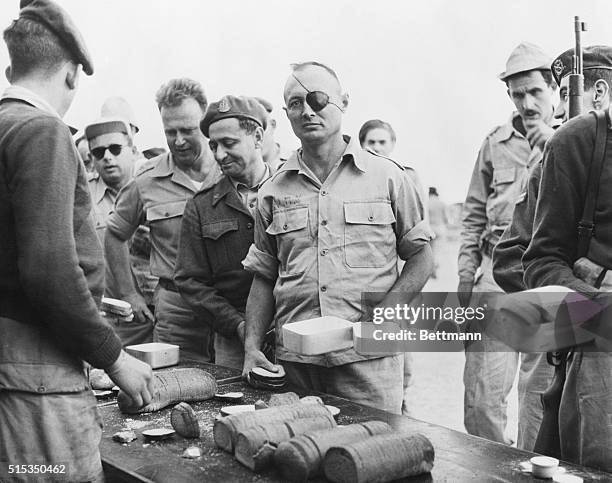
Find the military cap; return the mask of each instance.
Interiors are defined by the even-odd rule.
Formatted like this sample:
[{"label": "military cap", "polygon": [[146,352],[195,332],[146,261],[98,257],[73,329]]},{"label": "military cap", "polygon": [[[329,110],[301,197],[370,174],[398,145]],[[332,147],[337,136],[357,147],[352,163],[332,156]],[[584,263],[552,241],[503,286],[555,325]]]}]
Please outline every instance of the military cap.
[{"label": "military cap", "polygon": [[220,120],[230,118],[238,118],[249,119],[255,122],[265,130],[267,126],[267,114],[263,106],[254,98],[239,96],[241,97],[227,95],[217,102],[214,102],[209,105],[204,118],[200,124],[200,129],[206,137],[209,137],[209,128],[211,124]]},{"label": "military cap", "polygon": [[72,55],[74,60],[83,66],[83,71],[88,75],[93,74],[93,62],[81,34],[65,10],[51,0],[21,0],[19,17],[31,20],[41,24],[48,28],[60,39],[64,46]]},{"label": "military cap", "polygon": [[272,113],[273,109],[273,105],[267,100],[263,98],[259,97],[255,97],[255,98],[265,109],[268,113]]},{"label": "military cap", "polygon": [[537,45],[527,42],[522,42],[511,53],[506,63],[506,70],[497,76],[504,82],[507,78],[516,74],[533,70],[549,70],[550,67],[551,57],[547,54]]},{"label": "military cap", "polygon": [[[607,69],[612,70],[612,47],[604,45],[587,46],[583,50],[583,70],[602,69]],[[557,84],[560,85],[562,79],[567,75],[571,74],[573,62],[574,48],[571,48],[559,55],[552,63],[550,68],[553,76]]]},{"label": "military cap", "polygon": [[124,119],[117,117],[108,117],[104,118],[101,118],[86,126],[85,131],[85,137],[89,140],[104,134],[113,133],[124,133],[131,139],[132,135],[129,123]]}]

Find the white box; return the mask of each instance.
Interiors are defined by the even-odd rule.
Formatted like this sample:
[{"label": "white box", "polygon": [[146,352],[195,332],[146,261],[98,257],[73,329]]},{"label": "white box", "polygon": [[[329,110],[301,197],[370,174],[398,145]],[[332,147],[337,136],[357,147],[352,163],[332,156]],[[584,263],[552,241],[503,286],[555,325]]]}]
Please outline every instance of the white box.
[{"label": "white box", "polygon": [[304,355],[318,355],[353,347],[352,322],[333,316],[326,316],[287,324],[282,327],[283,342],[283,346],[287,349],[293,352]]},{"label": "white box", "polygon": [[146,343],[144,344],[131,345],[125,347],[125,351],[136,358],[150,365],[153,369],[175,365],[179,363],[179,346],[165,343]]}]

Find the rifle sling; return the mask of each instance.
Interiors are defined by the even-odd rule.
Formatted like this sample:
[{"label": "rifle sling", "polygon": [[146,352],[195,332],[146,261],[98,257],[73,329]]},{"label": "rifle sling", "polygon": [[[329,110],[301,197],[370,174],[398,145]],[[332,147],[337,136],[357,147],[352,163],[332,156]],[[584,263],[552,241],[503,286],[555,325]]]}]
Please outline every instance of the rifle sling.
[{"label": "rifle sling", "polygon": [[594,233],[595,227],[594,220],[600,180],[603,163],[605,157],[608,122],[608,116],[607,111],[600,111],[591,111],[596,119],[596,131],[594,147],[589,172],[586,189],[586,194],[582,216],[582,218],[578,225],[578,238],[577,259],[583,257],[587,256],[590,241]]}]

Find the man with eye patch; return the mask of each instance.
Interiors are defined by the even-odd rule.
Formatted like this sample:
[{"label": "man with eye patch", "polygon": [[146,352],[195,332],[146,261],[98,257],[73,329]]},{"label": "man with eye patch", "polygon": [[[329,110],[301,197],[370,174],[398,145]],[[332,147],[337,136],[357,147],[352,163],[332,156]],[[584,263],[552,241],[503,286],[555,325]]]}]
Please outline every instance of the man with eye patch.
[{"label": "man with eye patch", "polygon": [[[348,106],[348,95],[343,93],[337,76],[331,68],[315,61],[294,65],[284,91],[287,116],[302,145],[259,190],[254,241],[242,265],[255,275],[247,303],[244,377],[256,365],[275,372],[281,369],[265,358],[260,349],[266,331],[273,321],[276,329],[276,357],[283,367],[288,381],[303,388],[334,394],[362,404],[400,414],[403,397],[403,354],[378,354],[370,356],[357,353],[353,347],[317,355],[296,354],[283,345],[282,328],[285,324],[328,315],[355,322],[365,319],[361,304],[362,292],[376,292],[382,294],[375,302],[384,306],[391,291],[415,294],[421,290],[432,270],[432,257],[429,242],[431,235],[425,217],[423,202],[412,179],[400,164],[362,149],[357,140],[342,134],[342,117]],[[406,260],[402,273],[398,273],[398,258]]]},{"label": "man with eye patch", "polygon": [[[464,306],[471,304],[481,306],[486,303],[487,292],[503,292],[492,277],[492,257],[493,249],[504,230],[511,223],[514,206],[530,168],[540,159],[545,143],[555,133],[553,129],[556,85],[549,70],[551,59],[540,47],[524,41],[514,49],[507,61],[505,71],[498,77],[507,85],[507,93],[517,109],[509,121],[491,131],[481,146],[473,172],[463,210],[461,245],[458,258],[459,282],[457,291],[460,303]],[[506,444],[512,443],[505,433],[507,419],[506,410],[508,397],[518,368],[519,355],[504,344],[483,334],[482,341],[467,345],[464,373],[465,396],[464,403],[464,423],[468,433]],[[478,297],[472,297],[472,292],[478,292]]]},{"label": "man with eye patch", "polygon": [[214,333],[215,364],[242,369],[244,360],[245,309],[253,275],[242,268],[241,262],[253,242],[254,222],[258,189],[270,175],[272,169],[263,159],[264,134],[268,117],[265,109],[255,98],[228,96],[223,97],[219,102],[211,103],[201,124],[201,130],[209,139],[209,146],[224,175],[213,187],[199,192],[187,203],[181,227],[181,233],[174,280],[182,296],[196,313],[211,314],[211,325]]}]

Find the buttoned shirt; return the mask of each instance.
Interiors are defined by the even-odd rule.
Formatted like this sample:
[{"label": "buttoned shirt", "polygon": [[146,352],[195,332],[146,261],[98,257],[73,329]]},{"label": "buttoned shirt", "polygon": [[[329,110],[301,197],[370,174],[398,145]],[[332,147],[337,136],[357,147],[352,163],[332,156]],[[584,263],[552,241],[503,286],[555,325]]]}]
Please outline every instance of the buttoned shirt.
[{"label": "buttoned shirt", "polygon": [[481,248],[484,240],[494,246],[503,231],[511,222],[515,203],[521,191],[530,168],[541,155],[540,149],[531,149],[528,140],[515,128],[515,123],[520,122],[519,113],[514,113],[506,124],[496,127],[485,139],[480,149],[473,172],[463,210],[463,218],[462,243],[459,251],[458,264],[460,279],[473,279],[482,259]]},{"label": "buttoned shirt", "polygon": [[361,292],[388,292],[398,279],[397,257],[405,260],[422,248],[432,237],[424,216],[424,208],[414,183],[400,165],[365,151],[355,142],[345,137],[348,144],[344,153],[324,182],[320,181],[306,165],[298,151],[260,188],[255,223],[255,240],[242,264],[246,269],[274,282],[274,296],[276,304],[275,321],[277,329],[277,356],[284,360],[332,366],[367,359],[352,348],[319,356],[305,356],[293,353],[283,346],[281,327],[287,323],[328,315],[332,315],[354,322],[362,319]]},{"label": "buttoned shirt", "polygon": [[108,219],[114,207],[115,201],[117,197],[117,191],[109,187],[97,172],[88,178],[88,186],[92,199],[92,208],[97,236],[102,244],[104,243],[104,235]]},{"label": "buttoned shirt", "polygon": [[[151,240],[151,273],[157,277],[171,280],[173,276],[182,216],[187,201],[192,198],[197,190],[190,178],[174,164],[171,153],[165,153],[151,160],[141,170],[120,192],[116,201],[115,210],[108,219],[107,229],[121,240],[128,241],[140,224],[149,225]],[[221,174],[217,165],[204,182],[202,190],[212,186],[219,178]]]}]

